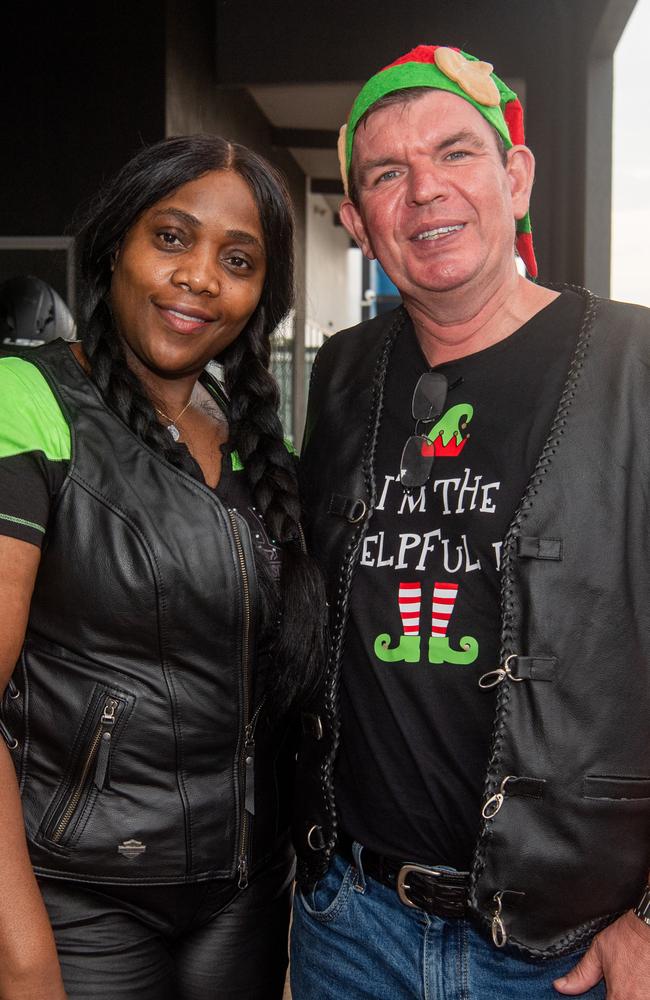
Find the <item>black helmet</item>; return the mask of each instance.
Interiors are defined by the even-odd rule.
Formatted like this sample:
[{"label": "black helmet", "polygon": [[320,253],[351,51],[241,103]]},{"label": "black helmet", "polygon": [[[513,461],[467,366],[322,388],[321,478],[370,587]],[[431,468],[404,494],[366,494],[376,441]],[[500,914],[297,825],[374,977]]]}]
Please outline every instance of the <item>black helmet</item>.
[{"label": "black helmet", "polygon": [[17,276],[0,283],[0,348],[9,346],[24,347],[35,347],[58,338],[71,341],[76,339],[76,328],[74,320],[64,301],[53,288],[41,279],[31,276]]}]

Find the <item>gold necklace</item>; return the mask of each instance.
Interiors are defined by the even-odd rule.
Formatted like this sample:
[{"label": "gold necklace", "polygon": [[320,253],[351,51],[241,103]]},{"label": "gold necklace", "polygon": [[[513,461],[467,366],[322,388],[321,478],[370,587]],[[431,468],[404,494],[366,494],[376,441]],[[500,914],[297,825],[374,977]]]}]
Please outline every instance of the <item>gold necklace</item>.
[{"label": "gold necklace", "polygon": [[154,407],[157,413],[164,417],[169,423],[166,429],[170,434],[173,440],[176,442],[180,439],[180,431],[177,425],[180,419],[189,407],[192,400],[190,399],[186,404],[174,420],[157,407]]}]

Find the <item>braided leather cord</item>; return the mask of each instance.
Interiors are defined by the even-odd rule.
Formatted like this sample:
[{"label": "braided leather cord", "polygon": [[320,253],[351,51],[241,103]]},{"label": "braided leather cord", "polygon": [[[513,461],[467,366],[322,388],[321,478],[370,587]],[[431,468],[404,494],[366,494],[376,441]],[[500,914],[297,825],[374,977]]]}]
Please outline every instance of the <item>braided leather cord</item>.
[{"label": "braided leather cord", "polygon": [[[514,516],[504,540],[501,581],[501,662],[516,651],[515,644],[518,633],[519,615],[513,577],[513,561],[516,555],[516,544],[523,525],[535,501],[535,497],[561,443],[568,417],[577,389],[591,338],[592,330],[598,307],[598,299],[589,291],[579,286],[563,285],[559,287],[573,291],[584,298],[585,308],[575,350],[569,369],[567,378],[549,434],[520,504]],[[501,780],[501,764],[502,746],[510,709],[511,685],[502,683],[497,699],[495,724],[484,793],[484,801],[496,792]],[[489,931],[492,915],[480,912],[478,901],[478,883],[484,870],[491,834],[492,821],[488,819],[482,823],[475,853],[470,882],[470,907]],[[613,919],[610,915],[574,929],[551,948],[543,951],[522,945],[510,936],[507,943],[527,954],[542,958],[549,958],[573,944],[577,945]]]},{"label": "braided leather cord", "polygon": [[340,691],[341,666],[353,579],[362,545],[376,500],[375,475],[375,458],[378,434],[383,408],[384,391],[389,359],[396,339],[405,322],[405,315],[401,310],[387,333],[376,366],[373,380],[372,399],[363,450],[363,473],[369,503],[366,516],[352,535],[344,556],[339,579],[335,621],[331,637],[326,698],[326,710],[332,734],[332,748],[321,766],[321,787],[331,820],[331,834],[323,855],[323,871],[327,867],[336,843],[338,824],[334,792],[333,772],[340,739],[339,695]]}]

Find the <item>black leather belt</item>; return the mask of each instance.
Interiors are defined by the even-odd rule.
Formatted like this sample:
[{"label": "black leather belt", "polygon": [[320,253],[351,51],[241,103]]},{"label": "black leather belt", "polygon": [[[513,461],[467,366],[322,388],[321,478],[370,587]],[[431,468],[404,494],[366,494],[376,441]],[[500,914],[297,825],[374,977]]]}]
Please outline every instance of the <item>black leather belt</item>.
[{"label": "black leather belt", "polygon": [[[378,854],[364,847],[361,859],[364,874],[381,882],[396,891],[403,904],[445,918],[466,916],[468,911],[469,872],[455,872],[396,859]],[[340,832],[336,848],[337,852],[349,862],[354,863],[351,838]]]}]

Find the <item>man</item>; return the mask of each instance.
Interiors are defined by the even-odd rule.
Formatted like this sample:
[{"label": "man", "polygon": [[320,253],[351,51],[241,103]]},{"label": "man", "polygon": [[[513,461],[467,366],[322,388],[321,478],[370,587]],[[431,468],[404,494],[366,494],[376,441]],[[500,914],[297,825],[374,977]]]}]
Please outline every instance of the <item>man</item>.
[{"label": "man", "polygon": [[303,465],[309,541],[327,573],[332,614],[331,656],[321,701],[305,716],[296,830],[299,865],[292,962],[294,1000],[535,997],[579,995],[637,1000],[650,997],[650,893],[644,891],[650,862],[650,768],[647,721],[650,710],[650,613],[647,602],[649,461],[650,315],[643,309],[598,300],[585,290],[544,288],[518,272],[514,246],[532,277],[536,272],[528,210],[535,160],[525,144],[520,103],[487,64],[448,47],[420,46],[369,80],[356,100],[342,142],[347,194],[340,218],[368,258],[377,258],[402,293],[403,307],[330,339],[314,365]]}]

